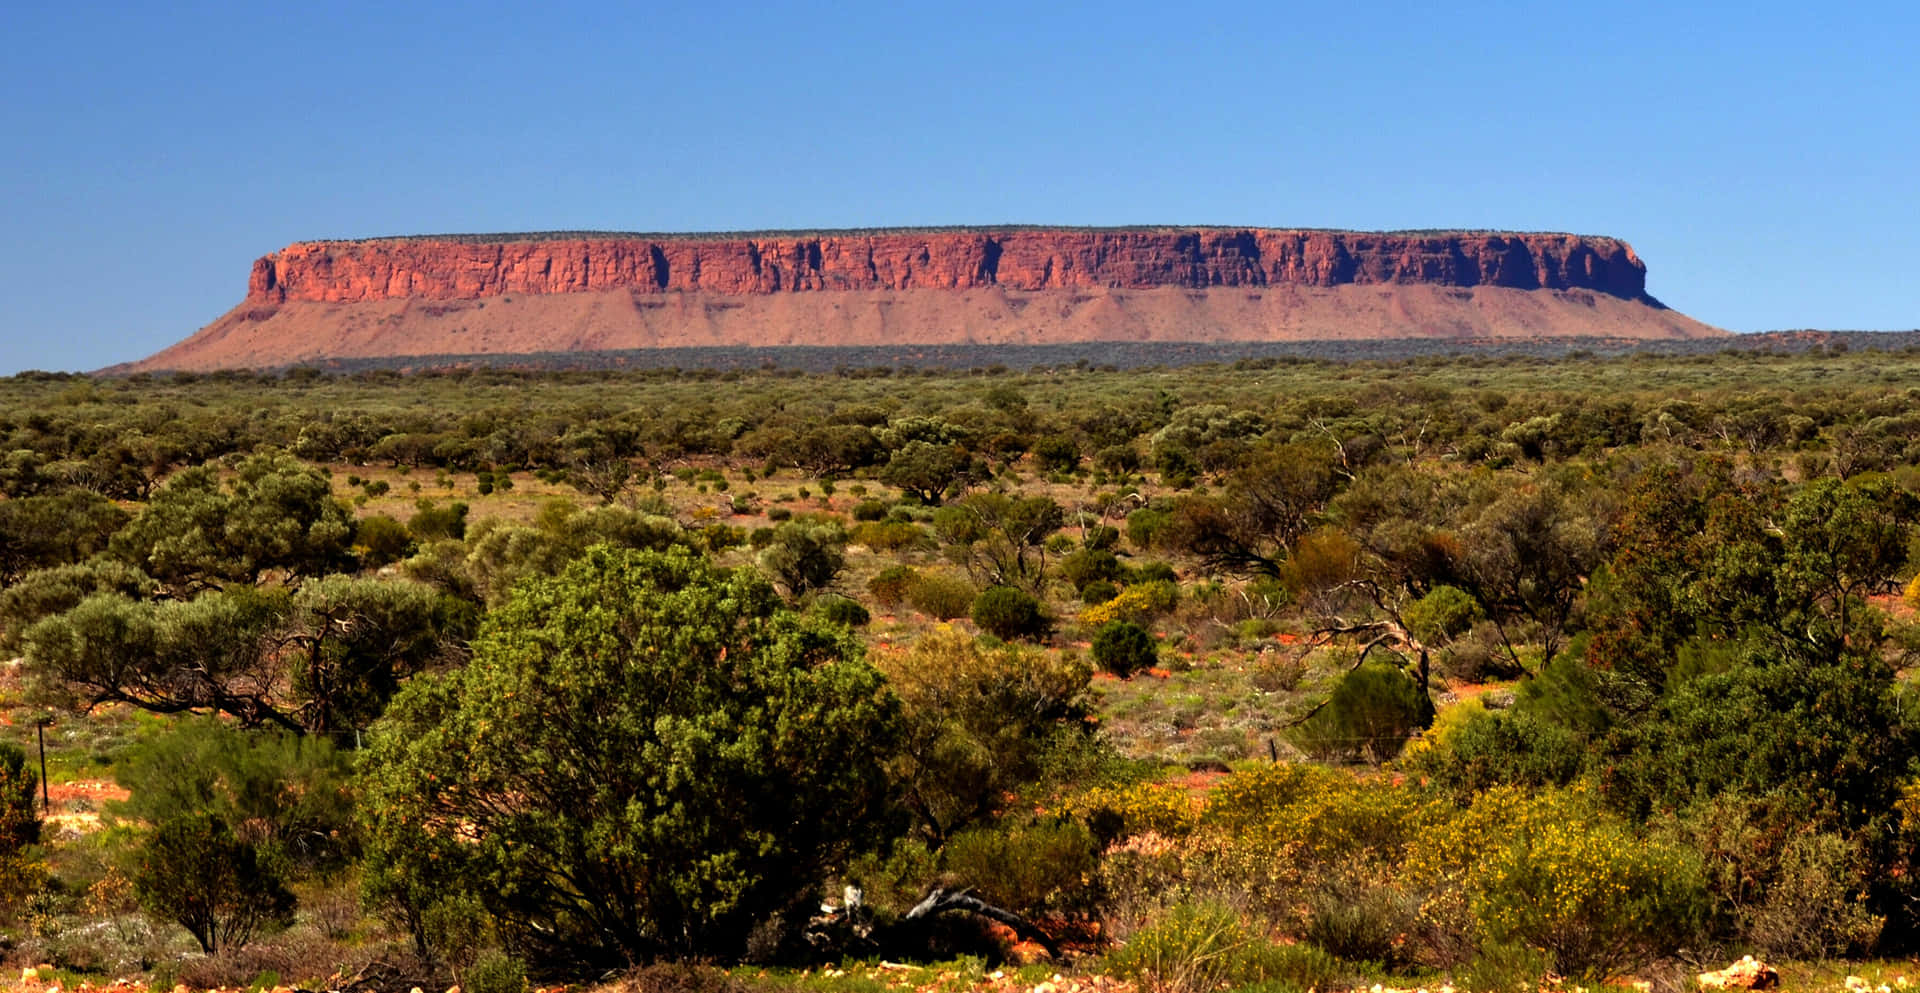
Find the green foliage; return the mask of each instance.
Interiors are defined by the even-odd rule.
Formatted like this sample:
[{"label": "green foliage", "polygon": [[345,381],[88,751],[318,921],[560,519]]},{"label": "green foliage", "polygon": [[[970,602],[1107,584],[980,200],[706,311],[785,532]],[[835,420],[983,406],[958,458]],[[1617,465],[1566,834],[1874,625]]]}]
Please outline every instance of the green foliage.
[{"label": "green foliage", "polygon": [[1101,626],[1095,634],[1091,644],[1091,655],[1096,666],[1123,679],[1153,666],[1159,661],[1156,641],[1150,632],[1129,620],[1112,620]]},{"label": "green foliage", "polygon": [[261,454],[241,461],[224,487],[212,467],[202,466],[175,473],[154,495],[148,504],[109,542],[113,553],[173,588],[189,590],[231,582],[253,583],[269,570],[283,569],[300,576],[321,575],[347,564],[353,527],[345,507],[333,499],[326,475],[285,455]]},{"label": "green foliage", "polygon": [[965,450],[956,445],[942,444],[917,439],[909,441],[893,452],[880,474],[882,481],[929,505],[938,505],[947,489],[961,484],[968,476],[969,458]]},{"label": "green foliage", "polygon": [[1294,731],[1293,741],[1307,753],[1321,759],[1362,760],[1376,765],[1396,757],[1414,733],[1432,721],[1433,705],[1412,678],[1391,663],[1369,660],[1350,671],[1340,682],[1324,705]]},{"label": "green foliage", "polygon": [[1676,687],[1647,719],[1616,729],[1607,743],[1612,755],[1603,778],[1610,803],[1638,817],[1730,793],[1779,795],[1781,821],[1839,830],[1887,824],[1916,749],[1915,733],[1895,700],[1893,675],[1885,660],[1850,649],[1833,660],[1802,659],[1762,645],[1750,645],[1731,669],[1698,676]]},{"label": "green foliage", "polygon": [[868,582],[868,592],[880,606],[890,609],[895,608],[905,601],[918,574],[913,569],[904,565],[895,564],[884,568]]},{"label": "green foliage", "polygon": [[1175,904],[1164,916],[1134,933],[1106,959],[1107,968],[1115,975],[1141,980],[1166,993],[1210,993],[1219,989],[1248,987],[1267,989],[1254,984],[1277,984],[1280,989],[1305,990],[1333,986],[1346,972],[1325,952],[1307,944],[1275,945],[1245,924],[1238,915],[1221,904],[1184,902]]},{"label": "green foliage", "polygon": [[906,600],[916,611],[938,620],[951,620],[969,615],[976,594],[974,588],[965,578],[944,572],[926,571],[916,573],[906,587]]},{"label": "green foliage", "polygon": [[839,525],[788,521],[776,526],[771,542],[759,554],[759,566],[794,599],[831,585],[845,566],[846,535]]},{"label": "green foliage", "polygon": [[1051,620],[1045,613],[1042,604],[1028,592],[1005,586],[996,586],[983,591],[974,601],[971,611],[973,621],[984,631],[1004,640],[1037,640],[1044,637],[1052,627]]},{"label": "green foliage", "polygon": [[681,550],[664,554],[593,548],[558,577],[525,584],[488,618],[467,668],[411,682],[375,735],[365,781],[371,890],[388,901],[416,900],[426,892],[467,888],[478,894],[510,943],[596,962],[628,961],[668,954],[736,957],[756,922],[807,902],[826,876],[880,836],[889,788],[882,764],[899,735],[898,703],[845,632],[784,611],[770,586],[752,570],[723,571]]},{"label": "green foliage", "polygon": [[416,502],[416,509],[406,525],[408,531],[417,541],[426,542],[442,539],[459,539],[465,537],[467,528],[468,506],[464,501],[454,501],[444,506],[437,504],[432,499],[422,498]]},{"label": "green foliage", "polygon": [[190,813],[158,824],[139,853],[133,884],[137,897],[150,914],[185,926],[206,953],[242,947],[262,933],[291,925],[296,900],[271,865],[254,846],[237,837],[224,821],[210,813]]},{"label": "green foliage", "polygon": [[360,550],[363,563],[369,567],[378,568],[400,560],[411,554],[414,546],[413,538],[407,526],[388,515],[377,514],[361,518],[356,523],[353,545]]},{"label": "green foliage", "polygon": [[823,598],[816,602],[814,609],[824,619],[831,623],[854,628],[867,626],[871,619],[869,611],[857,601],[845,597],[833,596]]},{"label": "green foliage", "polygon": [[28,572],[81,562],[107,549],[111,536],[128,522],[131,516],[100,494],[85,490],[73,489],[0,501],[0,583],[11,584]]},{"label": "green foliage", "polygon": [[38,776],[29,763],[25,751],[9,743],[0,742],[0,871],[27,847],[40,841],[41,822],[38,810]]},{"label": "green foliage", "polygon": [[115,778],[131,795],[120,806],[125,815],[151,823],[165,823],[204,813],[233,828],[236,836],[269,863],[302,875],[342,870],[356,853],[350,756],[324,737],[300,736],[277,730],[243,731],[213,717],[177,721],[161,731],[143,737],[115,767]]},{"label": "green foliage", "polygon": [[1488,939],[1497,943],[1519,943],[1551,952],[1557,967],[1568,974],[1599,979],[1674,952],[1697,934],[1705,913],[1706,897],[1698,855],[1636,837],[1625,827],[1605,817],[1563,821],[1508,833],[1510,839],[1477,868],[1472,886],[1472,909]]},{"label": "green foliage", "polygon": [[849,534],[848,541],[881,552],[899,552],[911,550],[931,550],[937,547],[931,536],[920,526],[908,521],[885,520],[856,524]]},{"label": "green foliage", "polygon": [[1078,467],[1081,455],[1079,445],[1073,438],[1062,435],[1054,435],[1039,439],[1031,448],[1038,468],[1046,473],[1069,472]]},{"label": "green foliage", "polygon": [[484,952],[466,969],[462,979],[462,989],[476,993],[525,993],[529,988],[525,963],[501,951],[496,949]]},{"label": "green foliage", "polygon": [[148,576],[125,564],[106,557],[97,557],[84,563],[39,570],[26,574],[0,591],[0,649],[18,652],[25,631],[39,620],[71,610],[89,597],[98,594],[118,594],[132,600],[144,599],[154,592],[157,584]]},{"label": "green foliage", "polygon": [[994,492],[973,493],[934,514],[934,530],[946,548],[948,557],[966,567],[978,583],[985,585],[1006,585],[1038,593],[1044,582],[1048,539],[1064,525],[1064,512],[1057,503],[1047,496],[1014,497]]},{"label": "green foliage", "polygon": [[1062,558],[1059,564],[1060,575],[1077,591],[1083,591],[1089,583],[1100,581],[1114,582],[1124,579],[1126,571],[1117,558],[1109,549],[1089,549],[1076,550]]},{"label": "green foliage", "polygon": [[1421,642],[1430,646],[1442,645],[1466,633],[1473,625],[1484,617],[1483,611],[1471,595],[1455,587],[1443,584],[1432,589],[1424,596],[1407,607],[1403,614],[1409,632]]},{"label": "green foliage", "polygon": [[290,599],[282,592],[264,592],[245,586],[181,601],[134,601],[113,592],[92,595],[67,612],[39,620],[25,631],[23,643],[27,674],[51,694],[70,695],[83,709],[105,702],[123,702],[158,712],[210,711],[227,713],[247,723],[269,722],[296,729],[299,722],[276,705],[275,698],[286,679],[269,639],[285,619]]},{"label": "green foliage", "polygon": [[877,661],[905,705],[907,729],[902,750],[893,763],[895,777],[923,833],[936,841],[981,818],[1004,801],[1005,795],[1039,780],[1049,754],[1086,745],[1090,736],[1088,689],[1092,672],[1082,663],[1010,644],[985,649],[964,633],[945,626],[921,637],[908,652],[883,656]]},{"label": "green foliage", "polygon": [[1437,742],[1404,759],[1409,772],[1427,777],[1434,786],[1465,798],[1495,786],[1508,785],[1532,787],[1569,785],[1582,771],[1587,759],[1587,749],[1576,733],[1534,717],[1527,711],[1496,713],[1478,710],[1463,722],[1448,728]]},{"label": "green foliage", "polygon": [[1097,910],[1099,895],[1092,885],[1099,859],[1098,845],[1084,824],[1067,818],[975,826],[952,836],[940,850],[941,867],[988,902],[1027,916],[1068,913],[1083,914]]}]

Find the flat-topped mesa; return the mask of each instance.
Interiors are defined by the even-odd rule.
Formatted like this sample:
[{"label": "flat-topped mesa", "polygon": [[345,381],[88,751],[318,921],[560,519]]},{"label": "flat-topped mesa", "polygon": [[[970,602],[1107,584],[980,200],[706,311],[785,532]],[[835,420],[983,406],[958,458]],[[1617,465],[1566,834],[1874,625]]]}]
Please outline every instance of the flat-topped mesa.
[{"label": "flat-topped mesa", "polygon": [[1645,300],[1646,267],[1625,242],[1610,238],[1541,233],[1435,232],[1381,233],[1231,228],[1070,229],[996,228],[699,235],[568,233],[549,235],[451,236],[295,243],[254,263],[248,302],[269,305],[296,301],[342,303],[400,299],[441,300],[613,291],[751,296],[810,291],[879,291],[1001,289],[1019,291],[1177,288],[1402,285],[1591,291],[1629,300]]}]

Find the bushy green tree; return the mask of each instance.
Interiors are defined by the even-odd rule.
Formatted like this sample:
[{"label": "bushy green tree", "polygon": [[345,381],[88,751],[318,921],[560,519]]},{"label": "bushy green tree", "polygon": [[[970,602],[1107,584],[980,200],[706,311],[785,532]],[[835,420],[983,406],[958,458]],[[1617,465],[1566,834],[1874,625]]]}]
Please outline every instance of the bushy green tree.
[{"label": "bushy green tree", "polygon": [[1043,637],[1051,627],[1051,622],[1038,599],[1024,591],[1004,586],[996,586],[984,591],[975,599],[971,612],[973,620],[983,630],[1003,640],[1036,640]]},{"label": "bushy green tree", "polygon": [[488,618],[467,668],[410,682],[376,734],[366,769],[364,808],[370,831],[369,886],[386,901],[405,901],[464,888],[477,893],[510,942],[599,962],[640,961],[663,955],[739,956],[755,923],[805,906],[822,880],[857,849],[880,838],[890,793],[884,767],[900,732],[899,704],[845,630],[785,611],[770,585],[753,570],[724,571],[681,549],[662,554],[596,547],[557,577],[524,584]]},{"label": "bushy green tree", "polygon": [[22,849],[39,841],[41,822],[37,809],[38,777],[33,770],[24,751],[9,743],[0,743],[0,863],[17,854]]},{"label": "bushy green tree", "polygon": [[303,875],[342,868],[356,851],[350,786],[351,754],[323,736],[302,736],[275,729],[243,731],[222,720],[208,717],[176,722],[138,742],[115,768],[115,780],[130,792],[121,812],[145,822],[161,824],[194,814],[211,814],[270,863]]},{"label": "bushy green tree", "polygon": [[930,505],[937,505],[948,488],[967,479],[970,460],[965,449],[953,444],[937,444],[918,439],[909,441],[893,452],[880,474],[881,480]]},{"label": "bushy green tree", "polygon": [[964,632],[943,625],[921,637],[908,652],[883,656],[879,663],[905,706],[906,734],[893,763],[895,776],[922,835],[935,842],[991,813],[1007,795],[1038,778],[1043,760],[1051,749],[1082,744],[1090,737],[1090,669],[1085,663],[1011,644],[985,648]]},{"label": "bushy green tree", "polygon": [[132,882],[141,903],[153,916],[174,921],[187,929],[206,954],[242,947],[262,933],[291,925],[296,899],[270,863],[262,859],[256,847],[237,837],[225,822],[211,813],[186,814],[158,825],[140,851]]},{"label": "bushy green tree", "polygon": [[0,650],[18,653],[25,632],[37,621],[72,609],[91,596],[103,593],[118,593],[130,599],[143,599],[152,594],[157,586],[154,580],[130,566],[105,556],[98,556],[85,562],[29,572],[0,591]]},{"label": "bushy green tree", "polygon": [[130,520],[130,515],[106,498],[94,492],[74,489],[50,494],[0,501],[0,582],[11,584],[30,571],[77,563],[106,550],[110,537]]},{"label": "bushy green tree", "polygon": [[1156,664],[1158,657],[1156,641],[1152,634],[1133,621],[1121,619],[1108,622],[1096,632],[1091,644],[1091,652],[1094,663],[1104,670],[1125,678]]},{"label": "bushy green tree", "polygon": [[242,460],[224,486],[214,468],[205,465],[178,472],[156,491],[150,503],[110,541],[114,553],[179,592],[232,583],[254,583],[272,569],[300,576],[322,575],[348,565],[353,527],[346,508],[332,497],[327,475],[286,455],[262,454]]},{"label": "bushy green tree", "polygon": [[1414,733],[1432,721],[1433,706],[1415,680],[1399,667],[1383,661],[1369,660],[1357,666],[1343,677],[1326,703],[1296,729],[1295,740],[1304,750],[1318,758],[1360,759],[1377,764],[1396,757]]},{"label": "bushy green tree", "polygon": [[831,585],[844,567],[847,536],[844,530],[836,524],[795,521],[786,521],[776,526],[770,544],[759,554],[760,567],[794,599]]}]

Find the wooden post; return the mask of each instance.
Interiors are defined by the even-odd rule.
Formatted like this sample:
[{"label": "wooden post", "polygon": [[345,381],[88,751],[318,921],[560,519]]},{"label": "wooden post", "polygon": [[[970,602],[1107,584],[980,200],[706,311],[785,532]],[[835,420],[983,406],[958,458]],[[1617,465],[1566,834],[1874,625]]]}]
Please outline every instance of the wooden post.
[{"label": "wooden post", "polygon": [[36,734],[37,738],[40,764],[40,774],[43,797],[43,814],[50,814],[50,796],[48,788],[44,738],[44,729],[47,723],[44,718],[36,722]]}]

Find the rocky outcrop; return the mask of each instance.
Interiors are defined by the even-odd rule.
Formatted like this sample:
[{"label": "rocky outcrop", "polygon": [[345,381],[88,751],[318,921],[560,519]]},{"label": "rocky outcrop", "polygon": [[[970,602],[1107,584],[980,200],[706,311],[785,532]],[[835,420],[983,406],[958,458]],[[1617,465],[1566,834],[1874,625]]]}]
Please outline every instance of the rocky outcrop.
[{"label": "rocky outcrop", "polygon": [[893,291],[1003,288],[1018,291],[1175,288],[1190,289],[1422,284],[1466,288],[1587,290],[1625,299],[1644,298],[1646,268],[1628,245],[1616,239],[1555,234],[1465,233],[1379,233],[1225,228],[1084,230],[1011,228],[727,236],[577,235],[373,239],[297,243],[255,262],[247,298],[256,305],[296,301],[342,303],[408,298],[443,301],[617,290],[645,294],[696,293],[735,296],[824,291]]},{"label": "rocky outcrop", "polygon": [[1628,245],[1615,239],[1554,234],[1470,233],[1372,233],[1211,228],[1097,229],[1002,228],[675,236],[580,234],[406,238],[296,243],[255,263],[246,300],[199,333],[124,370],[273,367],[332,359],[413,356],[494,356],[635,349],[786,346],[1058,345],[1097,342],[1210,343],[1317,340],[1594,338],[1640,340],[1720,336],[1725,333],[1664,307],[1645,293],[1646,268]]}]

